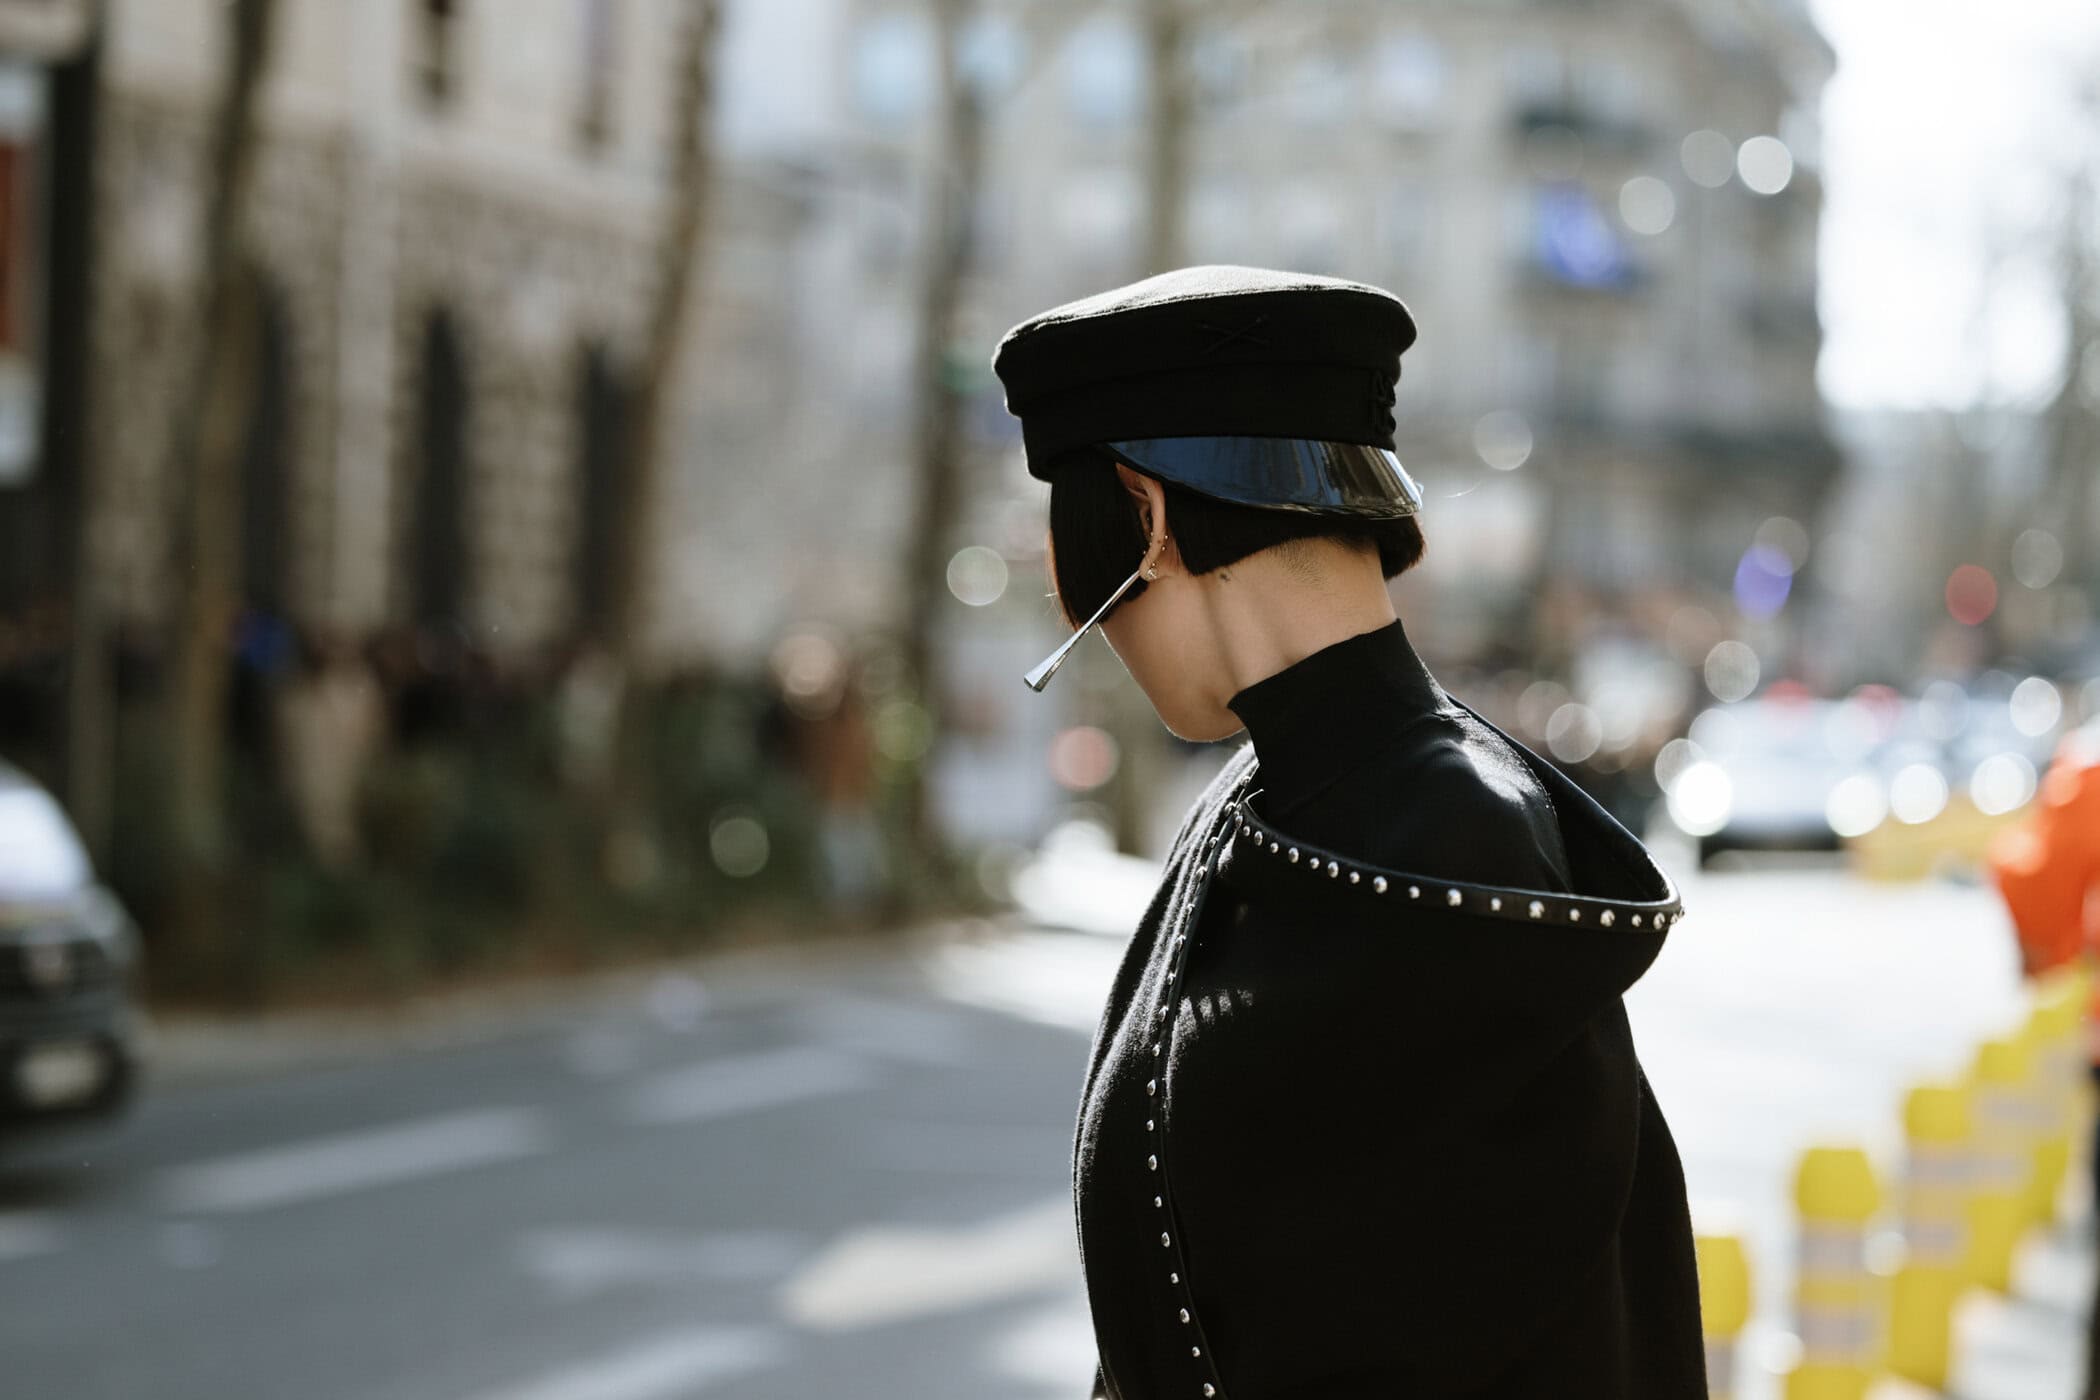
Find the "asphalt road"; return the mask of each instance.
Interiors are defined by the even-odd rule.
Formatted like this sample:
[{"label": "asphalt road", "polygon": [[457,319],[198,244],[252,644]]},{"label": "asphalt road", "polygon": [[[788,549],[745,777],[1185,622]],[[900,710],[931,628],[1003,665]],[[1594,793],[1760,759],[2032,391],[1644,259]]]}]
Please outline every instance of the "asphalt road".
[{"label": "asphalt road", "polygon": [[152,1092],[122,1132],[10,1152],[0,1170],[0,1396],[22,1400],[632,1400],[692,1396],[1078,1396],[1092,1370],[1068,1206],[1069,1127],[1086,1047],[1081,1033],[961,1003],[929,987],[921,965],[902,958],[885,967],[811,979],[720,1007],[687,978],[669,977],[635,998],[462,1046]]},{"label": "asphalt road", "polygon": [[[1067,1142],[1089,1030],[1119,948],[1115,938],[1024,932],[839,965],[784,965],[729,992],[672,973],[628,993],[480,1026],[463,1044],[373,1047],[300,1068],[267,1063],[298,1048],[280,1037],[239,1077],[158,1086],[123,1131],[0,1155],[0,1397],[21,1400],[667,1400],[683,1397],[1077,1400],[1092,1361],[1068,1206]],[[1867,886],[1832,870],[1771,870],[1688,881],[1688,918],[1629,1002],[1644,1061],[1678,1139],[1701,1222],[1744,1231],[1760,1283],[1760,1315],[1745,1340],[1741,1396],[1770,1396],[1788,1359],[1791,1165],[1810,1142],[1856,1139],[1892,1163],[1904,1087],[1953,1070],[2021,1008],[2000,913],[1981,889]],[[2091,1257],[2081,1224],[2035,1241],[2022,1262],[2020,1297],[1975,1300],[1963,1315],[1963,1400],[2069,1400]]]}]

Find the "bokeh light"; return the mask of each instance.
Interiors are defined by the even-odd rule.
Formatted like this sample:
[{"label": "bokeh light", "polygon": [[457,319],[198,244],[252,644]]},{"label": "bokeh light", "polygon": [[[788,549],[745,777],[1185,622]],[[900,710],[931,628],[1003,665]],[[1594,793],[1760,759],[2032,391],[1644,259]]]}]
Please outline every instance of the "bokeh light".
[{"label": "bokeh light", "polygon": [[1928,684],[1921,693],[1918,715],[1920,726],[1929,738],[1943,743],[1956,737],[1969,723],[1970,699],[1961,686],[1951,681],[1939,680]]},{"label": "bokeh light", "polygon": [[1784,143],[1774,136],[1762,135],[1747,139],[1737,151],[1736,166],[1745,186],[1760,195],[1774,195],[1785,189],[1792,177],[1794,164],[1792,155]]},{"label": "bokeh light", "polygon": [[1833,787],[1826,801],[1825,817],[1833,832],[1840,837],[1848,839],[1864,835],[1882,823],[1888,815],[1888,799],[1878,779],[1871,773],[1860,772],[1848,775]]},{"label": "bokeh light", "polygon": [[1756,689],[1761,673],[1761,665],[1755,652],[1748,645],[1730,638],[1718,643],[1708,652],[1703,669],[1705,682],[1710,692],[1719,700],[1730,703],[1746,698]]},{"label": "bokeh light", "polygon": [[802,630],[789,633],[774,648],[769,662],[784,701],[795,714],[806,719],[820,719],[835,712],[844,694],[848,669],[843,649],[834,637],[820,630]]},{"label": "bokeh light", "polygon": [[1529,685],[1518,698],[1517,711],[1519,727],[1528,734],[1543,734],[1552,715],[1568,702],[1570,695],[1567,688],[1552,680],[1540,680]]},{"label": "bokeh light", "polygon": [[1563,763],[1583,763],[1595,755],[1602,742],[1603,726],[1596,713],[1587,705],[1572,702],[1563,705],[1553,713],[1547,724],[1545,737],[1552,756]]},{"label": "bokeh light", "polygon": [[2009,699],[2010,722],[2021,734],[2031,737],[2040,737],[2048,734],[2056,728],[2063,714],[2063,696],[2055,685],[2043,677],[2031,676],[2017,684]]},{"label": "bokeh light", "polygon": [[1997,605],[1998,590],[1995,578],[1986,568],[1972,564],[1964,564],[1953,570],[1948,579],[1945,590],[1945,600],[1948,613],[1955,621],[1968,626],[1979,625],[1990,617]]},{"label": "bokeh light", "polygon": [[762,872],[770,857],[770,841],[766,827],[755,812],[745,809],[733,809],[717,816],[710,826],[709,849],[714,862],[723,873],[734,878],[748,878]]},{"label": "bokeh light", "polygon": [[1667,792],[1690,767],[1704,758],[1705,754],[1699,745],[1689,738],[1671,739],[1660,749],[1655,760],[1653,770],[1658,787]]},{"label": "bokeh light", "polygon": [[1643,235],[1659,235],[1670,227],[1676,215],[1676,195],[1668,184],[1656,177],[1643,175],[1631,178],[1620,188],[1619,208],[1622,219],[1630,230]]},{"label": "bokeh light", "polygon": [[1980,762],[1973,771],[1969,786],[1970,799],[1981,813],[1994,816],[2014,811],[2032,799],[2038,787],[2038,775],[2033,764],[2023,756],[2008,752],[1993,755]]},{"label": "bokeh light", "polygon": [[2060,575],[2064,562],[2062,545],[2053,534],[2043,529],[2033,528],[2021,532],[2012,546],[2012,568],[2015,578],[2025,587],[2038,590],[2048,587]]},{"label": "bokeh light", "polygon": [[1733,584],[1733,594],[1738,608],[1746,618],[1759,621],[1769,620],[1782,610],[1790,594],[1793,569],[1791,561],[1778,550],[1763,544],[1756,544],[1746,551],[1739,562]]},{"label": "bokeh light", "polygon": [[1716,189],[1726,184],[1734,173],[1736,158],[1735,148],[1725,135],[1710,129],[1691,131],[1680,145],[1680,158],[1687,176],[1695,183],[1705,188]]},{"label": "bokeh light", "polygon": [[996,551],[982,545],[972,545],[959,550],[950,560],[945,574],[951,594],[968,606],[983,607],[994,603],[1005,593],[1009,580],[1009,570],[1005,559]]},{"label": "bokeh light", "polygon": [[1949,795],[1948,783],[1938,768],[1923,762],[1914,762],[1899,770],[1890,783],[1889,806],[1898,821],[1913,825],[1924,823],[1939,815],[1946,807]]},{"label": "bokeh light", "polygon": [[934,720],[924,707],[910,700],[901,698],[889,701],[876,709],[871,726],[877,750],[884,758],[897,763],[913,763],[924,757],[931,747],[934,736]]},{"label": "bokeh light", "polygon": [[1531,455],[1534,447],[1534,437],[1530,426],[1521,414],[1511,410],[1497,410],[1484,415],[1476,422],[1473,435],[1476,450],[1487,466],[1499,471],[1512,471],[1524,465]]},{"label": "bokeh light", "polygon": [[1101,787],[1113,778],[1119,765],[1119,751],[1113,738],[1103,730],[1095,726],[1081,725],[1064,729],[1052,739],[1048,753],[1048,766],[1053,780],[1068,791],[1085,792]]},{"label": "bokeh light", "polygon": [[1769,550],[1785,561],[1787,573],[1797,573],[1808,560],[1811,546],[1808,531],[1797,521],[1787,516],[1773,516],[1761,524],[1752,541],[1756,546]]},{"label": "bokeh light", "polygon": [[1673,821],[1688,834],[1695,836],[1711,835],[1725,826],[1733,808],[1733,783],[1724,769],[1712,761],[1699,761],[1686,769],[1669,792],[1667,806]]}]

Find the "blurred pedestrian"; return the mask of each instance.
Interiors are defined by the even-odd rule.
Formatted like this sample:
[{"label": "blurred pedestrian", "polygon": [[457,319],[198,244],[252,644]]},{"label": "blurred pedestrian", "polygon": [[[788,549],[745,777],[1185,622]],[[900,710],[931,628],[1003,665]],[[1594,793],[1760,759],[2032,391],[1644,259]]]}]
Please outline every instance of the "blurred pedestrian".
[{"label": "blurred pedestrian", "polygon": [[1098,1352],[1097,1398],[1371,1395],[1702,1400],[1706,1392],[1692,1240],[1679,1157],[1635,1055],[1620,995],[1648,967],[1680,911],[1674,890],[1632,836],[1564,776],[1448,695],[1416,657],[1386,586],[1422,556],[1421,495],[1393,454],[1399,358],[1416,337],[1409,311],[1385,291],[1326,278],[1198,267],[1053,310],[1010,331],[995,360],[1034,475],[1050,482],[1050,571],[1075,635],[1027,679],[1040,690],[1083,635],[1098,623],[1169,729],[1188,740],[1250,736],[1188,816],[1108,1000],[1083,1091],[1074,1194]]},{"label": "blurred pedestrian", "polygon": [[[2013,921],[2025,974],[2031,977],[2092,957],[2100,947],[2100,717],[2062,740],[2026,822],[2001,834],[1990,847],[1989,867]],[[2085,1396],[2100,1400],[2100,1288],[2096,1290],[2089,1312]],[[2100,1084],[2100,986],[2096,986],[2095,1001],[2086,1014],[2088,1055],[2095,1082]],[[2094,1177],[2094,1201],[2100,1201],[2100,1135],[2096,1135],[2090,1156]]]}]

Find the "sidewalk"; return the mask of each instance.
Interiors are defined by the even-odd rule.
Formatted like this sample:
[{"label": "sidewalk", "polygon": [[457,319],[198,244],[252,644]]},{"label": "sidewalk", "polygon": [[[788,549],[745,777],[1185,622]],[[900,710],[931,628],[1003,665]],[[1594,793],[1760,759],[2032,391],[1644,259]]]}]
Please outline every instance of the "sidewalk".
[{"label": "sidewalk", "polygon": [[[1899,1113],[1912,1085],[1962,1074],[1980,1042],[2015,1026],[2028,1010],[2001,908],[1989,890],[1949,884],[1875,885],[1833,869],[1776,869],[1749,874],[1683,875],[1688,918],[1627,1001],[1640,1054],[1684,1158],[1695,1219],[1702,1229],[1740,1233],[1750,1254],[1756,1302],[1739,1350],[1738,1400],[1778,1400],[1794,1355],[1792,1291],[1797,1226],[1790,1191],[1799,1156],[1810,1145],[1851,1143],[1868,1149],[1892,1208],[1878,1228],[1896,1229],[1895,1196],[1904,1148]],[[2024,1244],[2013,1298],[1971,1297],[1959,1316],[1953,1395],[1962,1400],[2077,1400],[2092,1263],[2082,1188],[2053,1232]],[[1876,1395],[1920,1397],[1917,1389],[1886,1384]]]},{"label": "sidewalk", "polygon": [[2079,1400],[2087,1320],[2094,1284],[2093,1232],[2082,1202],[2079,1212],[2060,1218],[2053,1230],[2028,1239],[2017,1262],[2014,1294],[2008,1297],[1977,1293],[1965,1300],[1957,1314],[1956,1370],[1946,1394],[1954,1400]]}]

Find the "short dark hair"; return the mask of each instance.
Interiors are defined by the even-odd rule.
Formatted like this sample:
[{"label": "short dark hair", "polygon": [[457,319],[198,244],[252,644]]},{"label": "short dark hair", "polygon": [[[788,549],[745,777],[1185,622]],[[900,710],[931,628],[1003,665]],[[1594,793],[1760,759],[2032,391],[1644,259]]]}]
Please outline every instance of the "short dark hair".
[{"label": "short dark hair", "polygon": [[[1061,610],[1076,627],[1092,616],[1141,562],[1148,543],[1136,505],[1117,477],[1113,458],[1097,450],[1084,449],[1070,454],[1053,469],[1050,515],[1053,584]],[[1423,555],[1426,540],[1415,517],[1381,520],[1316,515],[1299,511],[1263,509],[1221,502],[1163,482],[1170,530],[1183,563],[1193,574],[1209,573],[1277,545],[1313,538],[1334,539],[1376,549],[1388,580],[1415,566]],[[1125,598],[1140,596],[1146,585],[1142,579]]]}]

